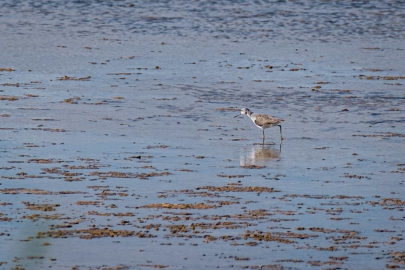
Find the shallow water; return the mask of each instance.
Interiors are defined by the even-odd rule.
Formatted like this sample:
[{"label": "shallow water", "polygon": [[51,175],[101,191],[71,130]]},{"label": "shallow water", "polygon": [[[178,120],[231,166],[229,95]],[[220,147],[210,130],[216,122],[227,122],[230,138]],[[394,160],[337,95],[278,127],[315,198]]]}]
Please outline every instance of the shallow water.
[{"label": "shallow water", "polygon": [[[404,5],[399,1],[362,3],[311,1],[200,2],[172,1],[133,2],[129,1],[64,1],[57,4],[47,1],[7,1],[0,3],[0,124],[0,268],[55,269],[161,268],[170,269],[244,268],[253,269],[375,269],[404,267],[404,120]],[[284,142],[280,145],[278,128],[266,129],[266,145],[261,145],[261,131],[246,117],[233,118],[241,107],[282,117]]]}]

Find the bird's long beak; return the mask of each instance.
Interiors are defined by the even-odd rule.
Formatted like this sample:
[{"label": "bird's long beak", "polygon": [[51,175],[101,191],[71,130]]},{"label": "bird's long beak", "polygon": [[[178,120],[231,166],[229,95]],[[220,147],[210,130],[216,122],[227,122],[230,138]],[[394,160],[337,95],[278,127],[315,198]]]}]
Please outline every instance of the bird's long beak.
[{"label": "bird's long beak", "polygon": [[233,117],[235,118],[241,115],[242,114],[239,114],[235,116]]}]

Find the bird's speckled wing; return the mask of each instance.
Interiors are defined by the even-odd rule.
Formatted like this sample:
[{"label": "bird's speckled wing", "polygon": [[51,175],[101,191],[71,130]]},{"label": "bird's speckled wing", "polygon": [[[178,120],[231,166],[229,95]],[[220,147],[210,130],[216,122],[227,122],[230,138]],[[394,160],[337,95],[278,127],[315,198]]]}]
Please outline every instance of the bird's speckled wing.
[{"label": "bird's speckled wing", "polygon": [[274,117],[264,114],[254,114],[254,123],[259,126],[268,126],[277,125],[284,121],[283,119]]}]

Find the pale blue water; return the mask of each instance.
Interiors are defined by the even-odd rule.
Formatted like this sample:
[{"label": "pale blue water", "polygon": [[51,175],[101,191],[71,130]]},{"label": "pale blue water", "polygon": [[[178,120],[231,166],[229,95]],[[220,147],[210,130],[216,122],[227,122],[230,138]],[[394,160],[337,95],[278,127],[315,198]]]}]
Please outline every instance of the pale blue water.
[{"label": "pale blue water", "polygon": [[[12,72],[0,71],[0,268],[52,269],[102,269],[108,267],[126,266],[130,269],[147,269],[161,267],[168,269],[254,268],[295,269],[333,268],[352,269],[382,269],[387,266],[405,267],[400,258],[404,251],[404,112],[405,49],[404,44],[404,3],[400,1],[106,1],[2,1],[0,5],[0,68],[13,68]],[[247,117],[233,118],[238,112],[220,109],[248,107],[253,111],[268,113],[285,119],[283,130],[285,138],[280,148],[278,128],[266,130],[266,141],[275,145],[259,146],[261,133]],[[38,232],[84,229],[93,227],[149,233],[154,237],[111,237],[82,239],[78,233],[66,238],[37,238]],[[221,187],[229,184],[273,188],[279,192],[209,192],[205,186]],[[216,205],[209,209],[159,209],[142,207],[154,203],[190,204],[201,203]],[[247,237],[247,231],[260,231],[293,242],[262,241]],[[54,211],[29,210],[24,202],[39,204],[59,204]],[[171,233],[170,225],[186,225],[187,233]],[[266,211],[262,218],[243,217],[251,210]],[[139,174],[151,172],[164,175],[140,179]],[[36,195],[21,188],[42,190],[48,195]],[[92,77],[87,81],[58,79],[65,76],[79,78]],[[127,178],[108,176],[110,172],[127,174]],[[79,205],[77,201],[93,201],[97,205]],[[44,215],[59,214],[58,218],[46,219]],[[243,168],[250,165],[265,166],[258,169]],[[42,214],[33,221],[27,218],[34,214]],[[206,241],[207,236],[218,237],[215,241]],[[16,195],[9,192],[18,187]],[[38,163],[39,158],[50,162]],[[234,226],[222,227],[227,222]]]}]

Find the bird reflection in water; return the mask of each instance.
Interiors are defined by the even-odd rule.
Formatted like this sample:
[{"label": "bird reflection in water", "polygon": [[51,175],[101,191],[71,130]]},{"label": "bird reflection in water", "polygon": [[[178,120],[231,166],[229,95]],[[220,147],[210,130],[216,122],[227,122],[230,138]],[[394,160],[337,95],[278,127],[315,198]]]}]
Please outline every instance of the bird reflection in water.
[{"label": "bird reflection in water", "polygon": [[276,160],[280,158],[281,150],[281,144],[279,149],[277,149],[272,146],[262,144],[258,144],[256,145],[255,145],[250,148],[242,148],[240,154],[240,166],[245,166],[258,165],[263,166],[272,161],[272,160]]}]

